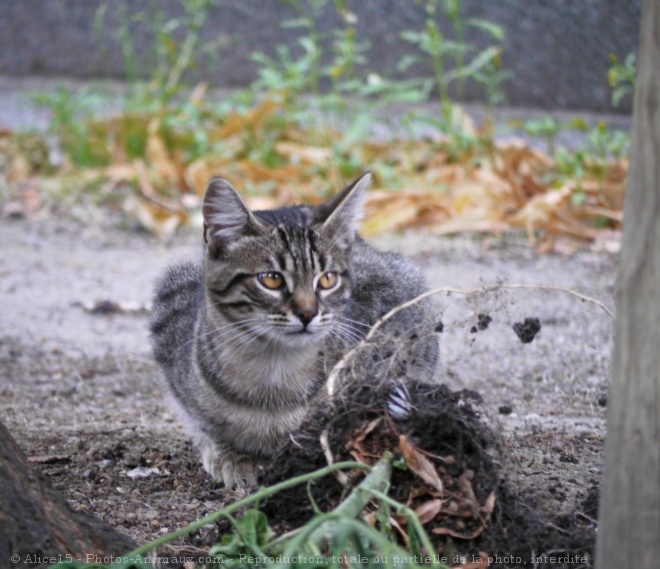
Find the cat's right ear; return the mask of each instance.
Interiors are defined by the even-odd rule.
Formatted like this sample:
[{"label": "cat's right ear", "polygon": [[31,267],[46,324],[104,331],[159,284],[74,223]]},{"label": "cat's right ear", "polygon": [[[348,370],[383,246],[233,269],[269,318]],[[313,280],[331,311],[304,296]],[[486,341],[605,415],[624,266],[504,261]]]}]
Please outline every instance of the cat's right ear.
[{"label": "cat's right ear", "polygon": [[223,178],[215,177],[210,181],[203,200],[202,211],[204,222],[204,239],[210,252],[216,255],[224,249],[230,243],[241,237],[258,235],[264,233],[263,225],[256,219],[233,186]]}]

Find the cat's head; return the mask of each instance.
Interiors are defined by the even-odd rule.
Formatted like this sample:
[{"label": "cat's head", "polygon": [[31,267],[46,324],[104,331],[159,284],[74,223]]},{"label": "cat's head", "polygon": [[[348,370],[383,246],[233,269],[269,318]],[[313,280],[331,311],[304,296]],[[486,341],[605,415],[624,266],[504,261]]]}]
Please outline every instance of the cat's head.
[{"label": "cat's head", "polygon": [[223,178],[214,178],[208,186],[203,204],[204,234],[206,245],[205,282],[209,308],[235,324],[241,333],[266,338],[277,344],[301,346],[319,342],[333,329],[336,333],[350,335],[350,323],[342,321],[342,310],[350,298],[352,287],[352,249],[359,223],[363,216],[365,193],[372,177],[367,172],[331,199],[317,206],[296,206],[274,210],[250,211],[236,190]]}]

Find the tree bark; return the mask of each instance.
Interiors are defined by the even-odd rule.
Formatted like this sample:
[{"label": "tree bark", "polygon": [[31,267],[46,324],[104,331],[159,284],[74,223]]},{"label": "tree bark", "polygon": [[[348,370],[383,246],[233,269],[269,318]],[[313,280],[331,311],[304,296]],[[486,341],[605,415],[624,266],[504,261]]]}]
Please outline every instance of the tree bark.
[{"label": "tree bark", "polygon": [[132,540],[90,515],[72,510],[61,495],[35,470],[29,466],[25,455],[2,423],[0,423],[0,567],[31,567],[46,566],[69,559],[89,561],[88,555],[104,557],[123,555],[136,546]]},{"label": "tree bark", "polygon": [[645,0],[643,4],[638,72],[634,110],[631,161],[624,212],[623,240],[618,275],[617,312],[608,414],[603,481],[601,487],[600,516],[595,565],[600,569],[619,569],[627,567],[657,569],[660,565],[660,243],[660,1]]}]

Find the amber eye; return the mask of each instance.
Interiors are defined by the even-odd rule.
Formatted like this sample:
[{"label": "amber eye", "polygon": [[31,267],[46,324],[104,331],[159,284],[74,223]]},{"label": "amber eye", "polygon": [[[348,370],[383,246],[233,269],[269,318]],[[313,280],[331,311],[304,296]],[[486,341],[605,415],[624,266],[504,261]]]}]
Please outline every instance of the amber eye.
[{"label": "amber eye", "polygon": [[257,278],[262,285],[268,289],[273,290],[278,290],[283,288],[285,283],[283,275],[279,273],[275,272],[268,272],[264,273],[258,273]]},{"label": "amber eye", "polygon": [[338,280],[338,274],[335,272],[326,272],[320,276],[318,280],[318,287],[325,290],[333,288],[337,284]]}]

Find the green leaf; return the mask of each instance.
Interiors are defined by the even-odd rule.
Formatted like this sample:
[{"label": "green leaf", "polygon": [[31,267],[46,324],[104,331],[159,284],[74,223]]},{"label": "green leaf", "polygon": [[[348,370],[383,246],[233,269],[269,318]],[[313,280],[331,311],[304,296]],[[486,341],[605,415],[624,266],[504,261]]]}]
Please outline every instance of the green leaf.
[{"label": "green leaf", "polygon": [[567,123],[566,127],[567,126],[572,129],[580,131],[588,131],[589,125],[586,119],[582,117],[576,117]]},{"label": "green leaf", "polygon": [[418,44],[422,42],[425,36],[423,33],[410,30],[405,30],[400,33],[400,37],[406,41],[413,43]]},{"label": "green leaf", "polygon": [[470,77],[489,64],[500,53],[500,48],[495,46],[491,46],[480,53],[468,64],[462,68],[457,68],[449,72],[445,76],[445,80],[448,82],[460,77]]},{"label": "green leaf", "polygon": [[246,553],[251,553],[255,548],[260,549],[264,547],[274,534],[268,524],[266,515],[257,509],[251,509],[246,512],[241,519],[235,522],[235,530],[232,534],[223,536],[221,543],[211,548],[209,552],[210,556],[229,556],[231,557]]},{"label": "green leaf", "polygon": [[557,134],[560,129],[559,123],[550,117],[545,117],[545,118],[526,121],[523,126],[525,132],[532,136],[549,136]]},{"label": "green leaf", "polygon": [[582,190],[576,190],[571,194],[570,199],[571,203],[576,206],[581,205],[586,201],[586,193]]},{"label": "green leaf", "polygon": [[359,113],[356,118],[345,133],[341,145],[342,148],[347,148],[359,141],[364,140],[370,132],[374,122],[374,118],[372,114],[367,112]]},{"label": "green leaf", "polygon": [[403,57],[399,61],[396,66],[396,71],[405,71],[413,65],[420,62],[421,58],[416,55],[408,54]]},{"label": "green leaf", "polygon": [[281,27],[285,29],[287,28],[306,27],[310,27],[310,19],[301,17],[299,18],[289,19],[281,22]]},{"label": "green leaf", "polygon": [[504,40],[506,35],[504,29],[499,25],[489,21],[481,19],[469,19],[467,23],[472,26],[483,30],[488,33],[494,38],[500,41]]}]

